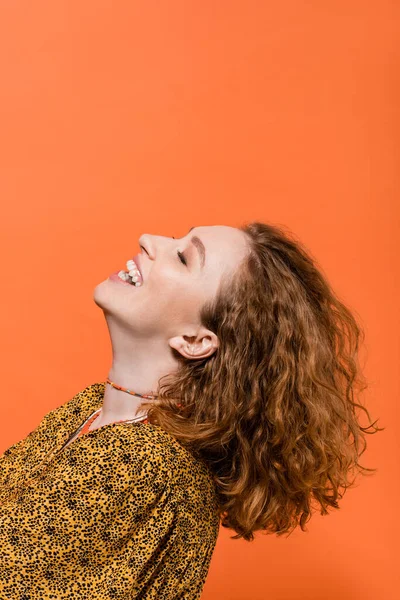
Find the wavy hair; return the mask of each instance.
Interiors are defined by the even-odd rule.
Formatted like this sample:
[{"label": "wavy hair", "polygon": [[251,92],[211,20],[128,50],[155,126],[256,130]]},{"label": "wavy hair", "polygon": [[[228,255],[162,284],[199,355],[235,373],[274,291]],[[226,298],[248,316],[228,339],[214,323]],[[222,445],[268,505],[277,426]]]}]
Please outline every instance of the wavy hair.
[{"label": "wavy hair", "polygon": [[232,538],[253,541],[256,530],[279,534],[294,531],[298,523],[303,531],[312,514],[312,502],[316,502],[322,515],[328,514],[327,506],[339,509],[338,500],[354,482],[348,480],[349,474],[356,469],[363,474],[367,471],[377,471],[359,465],[359,458],[366,449],[365,434],[384,430],[372,424],[361,426],[356,409],[364,410],[370,420],[369,412],[360,402],[360,394],[368,385],[359,364],[358,350],[366,335],[352,312],[340,301],[304,246],[282,227],[254,221],[240,227],[248,239],[249,254],[238,267],[234,277],[224,277],[214,299],[201,308],[201,323],[218,336],[221,344],[214,354],[204,359],[190,361],[175,351],[179,366],[176,373],[160,378],[157,400],[140,405],[147,409],[149,421],[159,425],[210,467],[214,477],[219,505],[221,525],[237,532]]}]

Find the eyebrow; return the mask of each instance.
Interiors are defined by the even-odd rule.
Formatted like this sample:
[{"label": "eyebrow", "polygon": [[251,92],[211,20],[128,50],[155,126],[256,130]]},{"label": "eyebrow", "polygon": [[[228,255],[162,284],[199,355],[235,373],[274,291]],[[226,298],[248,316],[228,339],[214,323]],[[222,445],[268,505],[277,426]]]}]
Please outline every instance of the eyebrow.
[{"label": "eyebrow", "polygon": [[[203,243],[199,237],[195,236],[193,236],[190,240],[195,246],[199,254],[201,264],[201,268],[203,268],[205,263],[206,252],[205,247]],[[194,229],[194,227],[191,227],[188,233]]]}]

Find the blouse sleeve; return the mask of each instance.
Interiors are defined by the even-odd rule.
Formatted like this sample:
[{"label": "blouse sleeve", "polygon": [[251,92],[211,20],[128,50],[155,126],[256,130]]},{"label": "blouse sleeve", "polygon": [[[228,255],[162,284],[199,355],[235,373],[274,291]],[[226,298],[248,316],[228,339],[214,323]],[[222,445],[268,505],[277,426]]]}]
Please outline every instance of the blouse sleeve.
[{"label": "blouse sleeve", "polygon": [[[46,495],[43,508],[46,515],[46,529],[40,533],[40,542],[51,546],[54,557],[59,557],[59,563],[53,565],[57,578],[65,578],[65,589],[72,584],[70,577],[73,572],[73,585],[78,597],[89,597],[93,600],[132,598],[166,600],[198,600],[205,579],[215,542],[206,511],[201,515],[200,502],[195,506],[175,475],[183,468],[178,458],[173,466],[166,458],[164,450],[145,427],[136,429],[135,439],[120,432],[118,436],[112,434],[112,428],[107,429],[97,442],[81,446],[77,452],[70,452],[69,457],[74,459],[71,469],[63,462],[63,480],[57,483],[57,490],[73,490],[54,508],[55,495]],[[60,551],[54,544],[60,540]]]},{"label": "blouse sleeve", "polygon": [[[104,512],[101,516],[102,524],[86,539],[90,540],[90,556],[100,560],[103,566],[100,578],[95,575],[91,581],[92,586],[90,597],[98,600],[109,597],[122,598],[136,598],[164,600],[197,600],[205,581],[216,540],[215,530],[207,510],[202,511],[200,490],[196,507],[196,497],[181,486],[183,480],[174,476],[184,468],[177,459],[173,465],[165,460],[162,449],[150,439],[143,438],[134,444],[128,459],[125,454],[129,468],[123,464],[115,470],[115,477],[109,476],[110,490],[114,499],[119,496],[117,503],[103,501]],[[124,481],[131,481],[124,496]],[[87,571],[96,573],[96,568]],[[93,595],[96,587],[98,595]]]}]

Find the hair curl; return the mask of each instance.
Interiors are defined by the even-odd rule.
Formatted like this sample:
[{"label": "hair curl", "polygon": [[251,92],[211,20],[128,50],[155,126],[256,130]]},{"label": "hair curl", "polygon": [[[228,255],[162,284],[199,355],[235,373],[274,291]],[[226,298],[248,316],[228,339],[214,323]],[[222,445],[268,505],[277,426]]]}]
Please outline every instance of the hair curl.
[{"label": "hair curl", "polygon": [[359,365],[358,351],[365,334],[351,312],[338,298],[306,249],[280,227],[258,221],[239,227],[248,237],[249,253],[238,267],[234,277],[224,277],[215,298],[201,308],[201,323],[218,336],[221,345],[212,356],[199,360],[189,360],[176,353],[180,364],[176,373],[160,378],[157,401],[142,404],[148,411],[148,420],[159,425],[210,467],[214,477],[220,510],[221,525],[237,532],[233,539],[254,540],[253,532],[260,530],[281,535],[294,529],[299,523],[303,532],[312,512],[312,499],[317,502],[323,515],[328,513],[327,506],[339,508],[340,488],[345,490],[354,484],[348,481],[348,474],[356,468],[361,472],[378,470],[361,466],[357,460],[366,449],[365,434],[381,431],[374,423],[362,428],[357,418],[356,409],[363,409],[370,420],[369,411],[358,402],[360,394],[368,385]]}]

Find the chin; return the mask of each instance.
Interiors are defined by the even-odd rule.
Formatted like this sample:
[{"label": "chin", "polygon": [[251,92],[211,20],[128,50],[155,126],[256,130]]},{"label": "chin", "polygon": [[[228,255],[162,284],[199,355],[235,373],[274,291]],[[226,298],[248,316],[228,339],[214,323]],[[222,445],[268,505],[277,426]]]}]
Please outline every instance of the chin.
[{"label": "chin", "polygon": [[93,295],[93,299],[96,304],[101,308],[105,308],[111,304],[112,296],[112,290],[110,290],[110,286],[107,284],[111,283],[106,279],[100,283],[94,288]]},{"label": "chin", "polygon": [[[108,279],[105,279],[96,286],[93,291],[93,300],[97,306],[99,306],[103,311],[115,316],[125,314],[132,304],[132,297],[126,290],[128,286],[116,284]],[[132,291],[128,289],[128,292]]]}]

